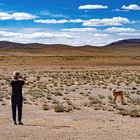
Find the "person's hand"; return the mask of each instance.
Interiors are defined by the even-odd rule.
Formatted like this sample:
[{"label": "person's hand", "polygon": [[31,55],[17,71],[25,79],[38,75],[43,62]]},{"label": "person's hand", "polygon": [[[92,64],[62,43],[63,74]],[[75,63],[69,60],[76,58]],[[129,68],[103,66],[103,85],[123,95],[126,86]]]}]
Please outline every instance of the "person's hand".
[{"label": "person's hand", "polygon": [[23,78],[20,74],[19,78],[22,79]]},{"label": "person's hand", "polygon": [[26,85],[29,85],[29,83],[26,78],[27,77],[23,77],[23,81],[24,80]]},{"label": "person's hand", "polygon": [[26,78],[26,77],[21,78],[25,81],[27,81]]}]

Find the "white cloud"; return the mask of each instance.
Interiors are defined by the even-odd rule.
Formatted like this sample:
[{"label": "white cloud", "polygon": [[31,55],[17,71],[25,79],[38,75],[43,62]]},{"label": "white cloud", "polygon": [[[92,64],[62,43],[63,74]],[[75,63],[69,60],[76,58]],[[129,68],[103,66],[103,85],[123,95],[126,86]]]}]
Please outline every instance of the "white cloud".
[{"label": "white cloud", "polygon": [[67,28],[65,29],[61,29],[61,31],[75,32],[94,32],[98,30],[95,28]]},{"label": "white cloud", "polygon": [[0,20],[7,20],[12,19],[10,14],[4,12],[0,12]]},{"label": "white cloud", "polygon": [[59,20],[53,19],[47,19],[45,20],[34,20],[35,23],[40,23],[53,24],[58,24],[71,23],[81,23],[84,21],[80,19],[71,20],[73,19],[69,20],[63,19]]},{"label": "white cloud", "polygon": [[35,19],[37,16],[32,15],[32,14],[21,12],[17,12],[12,14],[12,18],[16,20],[24,20]]},{"label": "white cloud", "polygon": [[125,5],[122,6],[122,9],[129,10],[140,10],[140,6],[135,4],[131,4],[127,6]]},{"label": "white cloud", "polygon": [[110,27],[112,28],[108,28],[103,31],[105,31],[111,33],[124,33],[122,32],[126,33],[124,32],[131,33],[136,32],[136,29],[132,28],[122,28],[114,27]]},{"label": "white cloud", "polygon": [[18,37],[23,35],[21,33],[11,32],[4,31],[0,31],[0,36],[5,37],[15,37],[19,36]]},{"label": "white cloud", "polygon": [[49,11],[41,11],[40,14],[44,16],[52,17],[57,18],[68,18],[68,16],[61,14],[52,13]]},{"label": "white cloud", "polygon": [[122,12],[128,12],[130,10],[120,9],[116,8],[118,9],[114,9],[111,11]]},{"label": "white cloud", "polygon": [[94,37],[107,37],[111,35],[108,34],[104,34],[102,33],[98,34],[100,33],[96,34],[93,34]]},{"label": "white cloud", "polygon": [[45,32],[37,32],[29,33],[15,32],[1,31],[0,32],[0,37],[14,37],[19,38],[30,39],[39,38],[37,39],[42,38],[47,38],[45,39],[50,38],[62,38],[60,37],[65,38],[74,38],[70,35],[65,33],[59,33],[55,34],[57,33]]},{"label": "white cloud", "polygon": [[72,19],[67,22],[74,23],[82,23],[84,21],[81,19],[76,19],[72,20]]},{"label": "white cloud", "polygon": [[37,16],[27,13],[23,12],[7,13],[5,12],[0,12],[0,20],[29,20],[37,18]]},{"label": "white cloud", "polygon": [[59,20],[51,19],[47,19],[45,20],[34,20],[35,23],[40,23],[53,24],[61,24],[69,22],[65,19]]},{"label": "white cloud", "polygon": [[79,9],[105,9],[109,7],[105,5],[106,6],[102,5],[93,5],[89,4],[87,5],[83,5],[79,6],[78,10]]},{"label": "white cloud", "polygon": [[92,19],[84,21],[83,26],[122,26],[122,25],[127,23],[131,23],[129,20],[129,19],[121,17],[115,17],[111,18],[99,19]]},{"label": "white cloud", "polygon": [[121,17],[113,17],[113,18],[97,19],[81,20],[83,19],[69,19],[71,20],[63,19],[58,20],[54,19],[44,19],[34,20],[35,23],[39,23],[52,24],[57,24],[72,23],[80,23],[84,26],[122,26],[123,24],[130,23],[134,23],[134,22],[129,21],[129,19]]},{"label": "white cloud", "polygon": [[70,35],[65,33],[58,34],[60,33],[54,34],[56,33],[44,32],[34,32],[36,33],[27,34],[23,34],[23,37],[27,38],[30,39],[28,38],[34,39],[35,38],[39,39],[40,38],[47,38],[45,39],[50,38],[62,38],[60,37],[65,38],[74,38]]},{"label": "white cloud", "polygon": [[[114,34],[114,33],[111,34],[102,30],[98,30],[94,32],[94,27],[93,30],[89,31],[91,29],[89,28],[80,28],[84,31],[81,31],[77,28],[74,29],[69,31],[68,30],[62,31],[64,30],[57,30],[57,31],[40,28],[35,29],[35,28],[29,30],[28,28],[23,29],[17,29],[16,32],[14,28],[13,31],[10,29],[3,29],[3,31],[1,27],[0,32],[0,41],[10,41],[20,43],[34,43],[53,44],[64,44],[76,46],[90,45],[95,46],[100,46],[108,44],[120,39],[120,38],[122,39],[135,38],[133,37],[137,38],[140,36],[140,32],[139,31],[135,32],[118,32]],[[8,31],[9,30],[11,31]]]},{"label": "white cloud", "polygon": [[45,32],[34,32],[36,33],[27,34],[23,34],[23,37],[28,38],[51,38],[55,36],[51,33]]},{"label": "white cloud", "polygon": [[135,37],[139,38],[140,34],[140,32],[136,32],[138,33],[119,33],[118,35],[122,36],[126,36],[124,37],[129,36],[129,38],[134,38]]},{"label": "white cloud", "polygon": [[108,40],[110,35],[108,34],[101,33],[87,32],[89,31],[81,32],[70,32],[58,31],[42,32],[44,31],[39,32],[25,33],[24,30],[22,31],[12,32],[4,31],[0,31],[0,40],[11,41],[21,43],[36,43],[53,44],[64,44],[76,46],[89,45],[100,45],[98,46],[105,44],[105,41]]}]

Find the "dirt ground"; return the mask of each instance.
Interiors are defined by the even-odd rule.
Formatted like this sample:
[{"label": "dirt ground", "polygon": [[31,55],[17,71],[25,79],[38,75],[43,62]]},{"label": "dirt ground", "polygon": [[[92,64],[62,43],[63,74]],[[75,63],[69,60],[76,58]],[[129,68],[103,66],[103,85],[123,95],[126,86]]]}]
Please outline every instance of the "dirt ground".
[{"label": "dirt ground", "polygon": [[23,119],[25,125],[23,126],[18,126],[13,125],[11,118],[10,104],[5,106],[0,105],[0,140],[36,140],[40,139],[45,140],[94,140],[92,139],[99,140],[123,140],[121,139],[130,140],[139,140],[140,138],[140,120],[136,118],[124,117],[120,115],[114,114],[110,112],[102,111],[96,111],[92,109],[86,108],[85,109],[81,111],[77,111],[70,113],[55,113],[51,111],[44,111],[40,109],[40,107],[32,105],[24,105],[24,109],[23,110],[24,114]]},{"label": "dirt ground", "polygon": [[[121,65],[116,66],[112,65],[106,66],[105,65],[101,66],[82,65],[78,66],[77,64],[70,65],[64,64],[66,65],[49,65],[49,63],[45,64],[46,58],[43,62],[40,60],[35,64],[29,64],[28,59],[22,63],[21,59],[16,61],[15,57],[12,61],[1,58],[0,71],[0,140],[139,140],[140,138],[140,88],[140,69],[139,65]],[[23,118],[24,126],[18,126],[13,125],[11,114],[10,95],[11,90],[8,83],[11,79],[11,74],[16,70],[19,71],[25,75],[31,84],[24,89],[24,93]],[[119,100],[115,106],[112,102],[112,90],[114,88],[124,91],[126,105],[120,105]],[[54,106],[60,104],[65,106],[64,110],[60,112],[55,111]],[[44,104],[50,107],[46,109],[41,108]],[[136,114],[130,114],[132,113],[138,113]]]}]

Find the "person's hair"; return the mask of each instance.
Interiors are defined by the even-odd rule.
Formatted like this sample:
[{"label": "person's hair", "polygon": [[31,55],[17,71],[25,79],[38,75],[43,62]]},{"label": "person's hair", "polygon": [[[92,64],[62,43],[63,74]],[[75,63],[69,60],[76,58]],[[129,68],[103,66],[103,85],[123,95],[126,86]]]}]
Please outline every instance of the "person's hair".
[{"label": "person's hair", "polygon": [[16,81],[19,77],[20,75],[20,73],[19,72],[14,72],[13,77]]}]

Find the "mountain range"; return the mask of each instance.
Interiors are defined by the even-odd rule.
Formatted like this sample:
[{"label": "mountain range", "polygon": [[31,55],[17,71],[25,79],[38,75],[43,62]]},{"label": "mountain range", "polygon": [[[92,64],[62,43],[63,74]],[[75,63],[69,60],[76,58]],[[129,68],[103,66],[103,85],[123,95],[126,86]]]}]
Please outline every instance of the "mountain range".
[{"label": "mountain range", "polygon": [[57,44],[50,45],[46,44],[33,43],[25,44],[11,42],[5,41],[0,41],[0,56],[10,56],[24,55],[33,56],[31,55],[39,56],[37,55],[46,56],[139,56],[140,54],[140,39],[128,39],[126,40],[122,40],[114,42],[105,46],[100,47],[94,46],[88,46],[90,45],[76,47],[67,45]]},{"label": "mountain range", "polygon": [[[33,43],[25,44],[12,42],[4,41],[0,41],[0,48],[18,48],[16,49],[21,48],[36,48],[40,47],[38,48],[51,47],[60,47],[58,48],[65,47],[63,48],[73,47],[73,46],[58,44],[49,45],[47,44]],[[121,46],[129,47],[133,46],[134,47],[139,47],[140,45],[140,39],[128,39],[124,40],[120,40],[112,43],[105,46],[101,46],[104,47],[123,47]],[[78,46],[81,47],[97,47],[95,46],[91,46],[88,45],[84,46]]]}]

